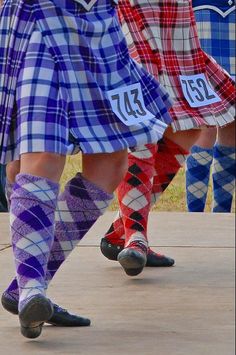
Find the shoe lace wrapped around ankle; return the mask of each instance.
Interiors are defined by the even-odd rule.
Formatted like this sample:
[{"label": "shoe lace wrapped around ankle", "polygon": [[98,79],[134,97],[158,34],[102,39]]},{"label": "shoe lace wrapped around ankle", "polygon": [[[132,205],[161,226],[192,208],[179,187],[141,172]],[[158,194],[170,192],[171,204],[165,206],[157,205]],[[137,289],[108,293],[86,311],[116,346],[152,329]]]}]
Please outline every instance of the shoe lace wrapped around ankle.
[{"label": "shoe lace wrapped around ankle", "polygon": [[156,255],[161,258],[165,257],[164,254],[158,253],[160,252],[154,252],[149,246],[148,250],[148,254],[151,255]]},{"label": "shoe lace wrapped around ankle", "polygon": [[58,311],[56,312],[64,313],[68,313],[68,310],[63,308],[56,304],[54,304],[54,310]]},{"label": "shoe lace wrapped around ankle", "polygon": [[148,250],[147,246],[142,243],[143,242],[137,241],[133,241],[127,246],[130,248],[138,249],[145,253],[146,254]]}]

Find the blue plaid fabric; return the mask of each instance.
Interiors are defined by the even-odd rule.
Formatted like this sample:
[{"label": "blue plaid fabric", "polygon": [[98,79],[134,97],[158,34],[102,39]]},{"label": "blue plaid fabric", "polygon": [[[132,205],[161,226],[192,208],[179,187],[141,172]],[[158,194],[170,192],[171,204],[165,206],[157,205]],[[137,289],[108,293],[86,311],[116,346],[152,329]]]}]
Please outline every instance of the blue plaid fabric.
[{"label": "blue plaid fabric", "polygon": [[[218,62],[231,76],[235,81],[236,71],[236,64],[235,59],[236,47],[235,45],[236,41],[235,34],[236,28],[235,26],[236,16],[235,5],[233,11],[224,17],[219,13],[212,9],[195,9],[195,16],[198,30],[198,34],[202,48]],[[199,3],[195,0],[196,5]]]},{"label": "blue plaid fabric", "polygon": [[0,212],[7,212],[8,208],[7,207],[7,201],[5,195],[5,191],[6,175],[6,171],[5,166],[0,164]]},{"label": "blue plaid fabric", "polygon": [[[86,11],[79,0],[5,0],[0,19],[0,117],[0,161],[4,162],[18,158],[20,154],[28,152],[48,151],[63,154],[71,154],[81,149],[84,153],[112,152],[139,145],[154,142],[160,139],[171,120],[167,110],[170,105],[168,95],[155,79],[130,58],[125,40],[121,31],[114,2],[110,0],[97,0],[90,11]],[[106,91],[129,85],[140,82],[147,109],[154,114],[155,118],[134,126],[125,126],[113,112]]]}]

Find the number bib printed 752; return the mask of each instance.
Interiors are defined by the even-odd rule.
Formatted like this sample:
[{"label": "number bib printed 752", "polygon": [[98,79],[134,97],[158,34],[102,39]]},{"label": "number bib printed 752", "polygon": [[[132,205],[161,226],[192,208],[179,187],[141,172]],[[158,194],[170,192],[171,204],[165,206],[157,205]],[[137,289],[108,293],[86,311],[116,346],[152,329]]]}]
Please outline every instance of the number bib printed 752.
[{"label": "number bib printed 752", "polygon": [[181,75],[179,76],[183,92],[186,99],[190,106],[194,108],[195,107],[200,107],[209,105],[221,101],[221,99],[214,91],[209,84],[204,74],[198,74],[194,75],[185,76],[187,75]]},{"label": "number bib printed 752", "polygon": [[124,124],[128,126],[137,124],[145,120],[149,120],[155,117],[145,106],[141,86],[139,82],[135,84],[113,90],[107,92],[113,111]]}]

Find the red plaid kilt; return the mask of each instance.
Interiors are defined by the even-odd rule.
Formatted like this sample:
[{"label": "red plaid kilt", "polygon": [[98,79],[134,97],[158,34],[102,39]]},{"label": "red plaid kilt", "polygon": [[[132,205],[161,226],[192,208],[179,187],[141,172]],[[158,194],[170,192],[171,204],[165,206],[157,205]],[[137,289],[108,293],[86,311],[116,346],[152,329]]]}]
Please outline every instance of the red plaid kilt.
[{"label": "red plaid kilt", "polygon": [[[235,86],[233,81],[228,74],[217,64],[213,58],[209,56],[201,49],[196,27],[191,1],[181,0],[135,0],[119,0],[119,15],[123,31],[126,37],[131,55],[136,60],[146,68],[146,70],[156,77],[161,84],[165,87],[173,99],[174,104],[170,111],[174,121],[172,124],[174,131],[201,127],[202,126],[223,126],[233,121],[235,114]],[[190,75],[204,73],[211,86],[220,97],[222,101],[204,107],[192,108],[184,97],[179,78],[179,75]]]}]

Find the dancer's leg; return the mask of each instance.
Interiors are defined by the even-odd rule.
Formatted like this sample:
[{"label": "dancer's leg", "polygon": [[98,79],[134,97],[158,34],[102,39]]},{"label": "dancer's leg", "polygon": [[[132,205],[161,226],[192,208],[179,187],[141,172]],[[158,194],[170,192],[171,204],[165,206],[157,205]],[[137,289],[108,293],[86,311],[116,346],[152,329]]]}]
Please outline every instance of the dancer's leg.
[{"label": "dancer's leg", "polygon": [[[143,155],[144,151],[141,149],[137,149],[135,156],[137,160],[136,163],[138,166],[140,171],[142,171],[142,164],[148,163],[148,159],[154,159],[156,166],[156,175],[154,178],[152,190],[152,204],[156,203],[164,191],[177,173],[184,162],[189,149],[199,136],[200,132],[201,131],[195,130],[183,132],[173,133],[172,129],[167,129],[166,136],[161,142],[158,142],[158,149],[152,152],[154,158],[151,158],[151,151],[149,151],[149,155]],[[105,236],[101,242],[101,251],[109,260],[117,260],[118,253],[124,248],[125,232],[122,216],[122,212],[121,209]],[[147,259],[147,266],[169,266],[173,265],[173,260],[160,254],[155,253],[149,248]],[[148,177],[152,180],[153,174]],[[129,165],[132,165],[132,160]]]},{"label": "dancer's leg", "polygon": [[146,235],[148,216],[151,200],[152,178],[154,174],[154,160],[157,147],[156,145],[149,145],[137,148],[134,152],[129,154],[129,166],[128,171],[124,179],[119,186],[117,190],[117,195],[120,207],[125,234],[125,248],[119,255],[118,259],[128,275],[135,275],[139,273],[145,265],[147,260],[148,243]]},{"label": "dancer's leg", "polygon": [[214,149],[213,174],[212,172],[213,182],[213,194],[214,198],[213,203],[213,212],[229,212],[231,211],[233,196],[235,189],[235,175],[236,171],[235,162],[235,122],[223,128],[218,128],[218,142],[215,144]]},{"label": "dancer's leg", "polygon": [[59,196],[58,203],[58,210],[56,215],[55,236],[55,241],[51,250],[48,266],[47,282],[48,284],[58,269],[79,242],[97,220],[105,211],[113,199],[113,192],[123,177],[127,168],[127,151],[121,151],[109,154],[83,155],[83,173],[77,175],[67,184],[63,193]]},{"label": "dancer's leg", "polygon": [[16,160],[18,161],[14,161],[7,164],[6,171],[6,178],[5,193],[7,201],[8,207],[10,210],[10,201],[13,188],[14,184],[16,180],[16,176],[20,173],[20,160]]},{"label": "dancer's leg", "polygon": [[201,131],[201,134],[195,145],[191,148],[191,153],[187,159],[186,164],[186,195],[188,211],[191,212],[203,212],[205,207],[209,183],[210,174],[210,170],[213,158],[213,147],[216,140],[217,128],[209,128]]},{"label": "dancer's leg", "polygon": [[[158,143],[158,150],[151,154],[143,154],[144,150],[142,149],[135,151],[136,155],[131,155],[128,174],[118,188],[118,195],[120,203],[120,215],[123,219],[114,223],[110,228],[106,237],[102,240],[101,249],[105,256],[107,251],[109,256],[114,244],[115,238],[118,237],[118,244],[121,249],[122,245],[122,234],[121,222],[124,222],[123,229],[126,239],[126,246],[130,251],[129,242],[132,241],[132,249],[137,249],[137,245],[135,244],[133,238],[137,243],[140,236],[142,240],[147,240],[146,232],[147,226],[147,221],[150,208],[151,189],[147,187],[146,180],[152,186],[153,169],[155,160],[156,175],[153,185],[153,195],[156,200],[165,189],[173,178],[185,160],[185,156],[189,153],[187,150],[199,135],[198,131],[183,132],[175,134],[170,129],[167,133],[171,140],[165,137],[163,141]],[[155,266],[170,265],[162,259],[163,265],[159,259],[164,257],[155,253],[149,249],[148,258],[148,265]],[[128,271],[131,274],[139,273],[142,268],[141,266]],[[126,251],[120,253],[119,259],[125,255],[126,257]],[[119,233],[116,233],[115,226],[119,226]],[[183,148],[178,144],[182,141]],[[145,196],[143,190],[146,185]],[[140,204],[141,200],[145,205]],[[142,178],[146,181],[141,182]],[[152,169],[149,168],[152,164]]]},{"label": "dancer's leg", "polygon": [[[70,253],[84,234],[102,213],[106,206],[106,203],[109,203],[113,195],[107,194],[100,189],[89,182],[80,175],[82,174],[77,174],[66,186],[64,191],[59,197],[57,211],[55,219],[55,236],[47,266],[46,283],[46,287],[60,266]],[[86,326],[90,325],[90,320],[80,316],[71,315],[69,312],[54,304],[54,315],[46,322],[54,325],[63,326]],[[17,313],[17,306],[19,298],[19,291],[17,279],[14,279],[2,296],[2,303],[5,309],[15,314]]]},{"label": "dancer's leg", "polygon": [[[122,178],[127,168],[127,152],[124,151],[111,154],[83,155],[83,175],[78,174],[66,185],[65,190],[59,197],[58,202],[58,210],[56,214],[55,235],[55,239],[52,246],[47,268],[47,274],[46,279],[47,285],[55,273],[74,248],[103,212],[112,200],[112,190],[114,190]],[[10,294],[16,301],[18,297],[17,284],[15,279],[5,293]],[[104,171],[109,171],[109,174],[104,175]]]},{"label": "dancer's leg", "polygon": [[181,168],[184,164],[189,152],[189,150],[192,145],[196,140],[199,135],[199,130],[192,130],[174,133],[170,128],[166,134],[164,139],[158,143],[158,149],[155,160],[155,174],[153,182],[152,195],[152,204],[154,205],[160,198],[163,193],[172,181]]},{"label": "dancer's leg", "polygon": [[47,269],[47,264],[51,248],[54,238],[54,219],[59,187],[58,181],[63,170],[65,159],[63,156],[47,153],[29,153],[21,156],[21,168],[20,173],[16,178],[11,197],[10,216],[10,223],[11,229],[13,250],[15,261],[17,280],[19,291],[19,315],[22,334],[28,337],[37,337],[41,332],[43,322],[47,320],[52,316],[53,310],[51,303],[45,296],[45,280]]},{"label": "dancer's leg", "polygon": [[[142,209],[141,206],[144,202],[147,207],[150,203],[149,198],[149,192],[151,188],[153,176],[155,171],[154,166],[155,157],[157,149],[157,145],[150,145],[152,144],[137,148],[131,153],[129,153],[128,160],[128,171],[118,189],[118,193],[120,190],[120,197],[121,195],[121,189],[125,195],[125,189],[130,199],[132,194],[133,198],[132,204],[135,204],[135,195],[144,193],[144,195],[147,195],[147,201],[145,198],[141,201],[138,202],[138,208],[143,210],[145,214],[145,205]],[[125,230],[122,215],[122,208],[120,208],[117,217],[112,224],[105,236],[101,242],[101,250],[103,254],[111,260],[117,260],[118,253],[124,248],[125,238]],[[145,223],[145,218],[140,215],[141,219],[136,223]],[[130,205],[126,207],[132,212],[132,206]],[[126,222],[132,224],[132,220],[128,221]],[[141,224],[139,228],[143,228]]]}]

